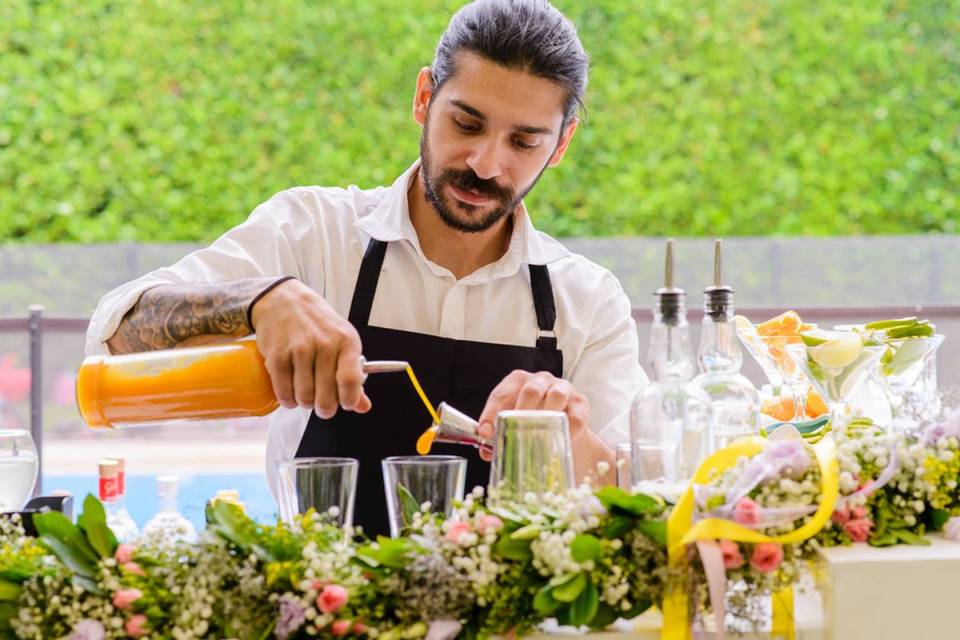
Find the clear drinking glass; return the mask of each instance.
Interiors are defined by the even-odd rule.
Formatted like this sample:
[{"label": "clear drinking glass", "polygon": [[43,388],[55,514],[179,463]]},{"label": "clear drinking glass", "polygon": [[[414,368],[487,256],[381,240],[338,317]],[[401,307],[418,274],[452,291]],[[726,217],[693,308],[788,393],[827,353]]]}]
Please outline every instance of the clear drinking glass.
[{"label": "clear drinking glass", "polygon": [[24,506],[32,494],[38,475],[39,461],[36,448],[30,432],[26,430],[0,430],[0,512],[18,511]]},{"label": "clear drinking glass", "polygon": [[283,461],[277,464],[278,494],[278,503],[281,519],[290,524],[296,515],[304,513],[311,508],[322,514],[326,514],[337,526],[352,526],[358,467],[358,461],[352,458],[314,457]]},{"label": "clear drinking glass", "polygon": [[540,497],[547,493],[562,493],[574,486],[572,454],[567,417],[563,412],[540,410],[512,410],[499,413],[496,420],[495,445],[491,470],[489,499],[492,503],[505,502],[521,503],[529,493]]},{"label": "clear drinking glass", "polygon": [[[922,420],[924,412],[924,401],[917,402],[922,391],[922,387],[915,392],[913,391],[921,377],[926,371],[930,360],[935,358],[935,354],[945,338],[940,334],[927,337],[914,337],[886,341],[887,351],[878,363],[874,375],[882,384],[887,394],[892,414],[892,426],[894,430],[906,431],[917,426]],[[909,398],[911,391],[914,397]],[[910,403],[904,403],[908,398]]]},{"label": "clear drinking glass", "polygon": [[429,503],[429,511],[449,517],[452,513],[455,501],[463,500],[466,475],[467,462],[465,458],[449,455],[430,455],[426,456],[402,456],[388,457],[382,461],[382,466],[391,537],[399,537],[410,524],[412,516],[425,503]]}]

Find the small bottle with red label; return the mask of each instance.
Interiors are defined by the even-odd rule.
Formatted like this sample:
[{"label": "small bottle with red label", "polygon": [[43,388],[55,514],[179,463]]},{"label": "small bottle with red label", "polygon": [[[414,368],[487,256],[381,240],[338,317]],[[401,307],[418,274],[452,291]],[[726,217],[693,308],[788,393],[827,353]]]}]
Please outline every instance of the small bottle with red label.
[{"label": "small bottle with red label", "polygon": [[122,462],[111,458],[99,461],[99,496],[106,512],[107,525],[113,532],[119,542],[129,542],[139,537],[140,532],[136,524],[125,509],[122,501],[125,482],[125,475]]}]

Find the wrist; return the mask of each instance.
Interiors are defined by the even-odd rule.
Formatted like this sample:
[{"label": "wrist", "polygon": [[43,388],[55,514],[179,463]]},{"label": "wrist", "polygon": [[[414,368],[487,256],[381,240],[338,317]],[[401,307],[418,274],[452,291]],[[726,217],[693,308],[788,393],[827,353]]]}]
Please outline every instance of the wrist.
[{"label": "wrist", "polygon": [[255,327],[257,319],[257,314],[258,304],[269,294],[281,285],[291,280],[296,280],[296,277],[288,275],[277,279],[259,292],[250,302],[247,308],[246,315],[247,322],[251,332],[255,332]]}]

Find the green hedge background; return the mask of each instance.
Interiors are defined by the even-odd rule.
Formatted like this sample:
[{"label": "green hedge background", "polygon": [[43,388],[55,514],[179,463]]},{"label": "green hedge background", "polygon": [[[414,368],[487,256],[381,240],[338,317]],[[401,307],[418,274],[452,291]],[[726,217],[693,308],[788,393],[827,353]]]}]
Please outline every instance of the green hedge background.
[{"label": "green hedge background", "polygon": [[[415,158],[419,132],[409,113],[416,72],[430,62],[436,42],[459,1],[403,0],[84,0],[3,0],[0,4],[0,240],[19,242],[206,241],[245,218],[252,208],[280,189],[299,184],[372,186],[389,182]],[[562,166],[548,173],[528,200],[537,225],[554,235],[728,235],[956,232],[960,209],[960,0],[634,0],[557,0],[555,4],[576,22],[593,63],[587,118]]]}]

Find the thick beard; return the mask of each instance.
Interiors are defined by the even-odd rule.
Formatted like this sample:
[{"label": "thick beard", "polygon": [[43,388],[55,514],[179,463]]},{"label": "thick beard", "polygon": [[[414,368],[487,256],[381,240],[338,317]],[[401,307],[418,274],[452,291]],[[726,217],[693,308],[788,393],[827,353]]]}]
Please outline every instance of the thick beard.
[{"label": "thick beard", "polygon": [[[461,170],[449,168],[443,170],[438,177],[434,177],[426,141],[429,128],[425,124],[420,141],[421,165],[420,169],[425,196],[444,223],[452,229],[467,233],[479,233],[489,229],[506,216],[512,213],[537,182],[547,166],[543,167],[529,187],[517,197],[511,188],[501,187],[494,179],[486,180],[481,179],[470,169]],[[494,199],[499,203],[494,209],[477,218],[464,219],[454,215],[450,204],[444,200],[440,190],[449,183],[461,189],[475,192]],[[470,215],[479,211],[479,207],[458,201],[455,205]]]}]

